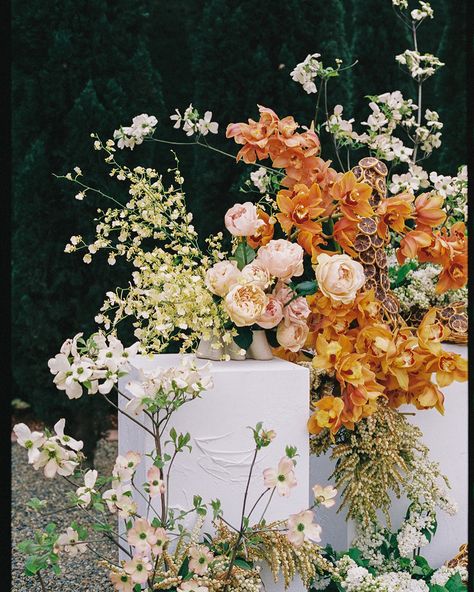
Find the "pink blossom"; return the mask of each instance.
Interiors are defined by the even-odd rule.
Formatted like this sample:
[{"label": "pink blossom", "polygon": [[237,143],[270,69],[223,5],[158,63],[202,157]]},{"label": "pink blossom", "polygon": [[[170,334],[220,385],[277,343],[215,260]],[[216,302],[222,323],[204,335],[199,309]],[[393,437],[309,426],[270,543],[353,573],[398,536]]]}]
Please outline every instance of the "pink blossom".
[{"label": "pink blossom", "polygon": [[283,457],[279,462],[277,469],[268,468],[263,471],[264,479],[264,483],[266,487],[276,487],[278,494],[285,497],[289,495],[291,488],[297,485],[294,472],[294,464],[292,460],[287,457]]},{"label": "pink blossom", "polygon": [[310,509],[297,514],[291,515],[288,519],[288,531],[286,536],[291,543],[297,547],[301,546],[306,538],[316,542],[320,541],[321,526],[313,522],[314,515]]},{"label": "pink blossom", "polygon": [[224,219],[227,230],[234,236],[250,236],[255,235],[259,227],[265,223],[258,217],[256,206],[250,202],[247,202],[243,204],[236,204],[227,211]]},{"label": "pink blossom", "polygon": [[269,329],[275,327],[279,324],[283,317],[283,307],[280,301],[273,296],[269,294],[267,304],[263,312],[263,313],[257,321],[257,324],[261,327],[265,329]]}]

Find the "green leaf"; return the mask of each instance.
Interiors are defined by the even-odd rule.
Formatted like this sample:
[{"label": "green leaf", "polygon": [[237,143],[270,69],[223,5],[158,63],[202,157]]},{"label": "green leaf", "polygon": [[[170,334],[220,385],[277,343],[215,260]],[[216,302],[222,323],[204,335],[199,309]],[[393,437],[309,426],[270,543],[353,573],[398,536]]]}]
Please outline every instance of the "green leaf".
[{"label": "green leaf", "polygon": [[234,561],[234,564],[241,569],[250,570],[252,569],[252,565],[246,562],[245,560],[236,558]]},{"label": "green leaf", "polygon": [[443,586],[436,584],[433,584],[429,585],[429,591],[432,592],[446,592],[446,590],[447,590],[445,586]]},{"label": "green leaf", "polygon": [[40,511],[42,509],[47,505],[47,501],[45,500],[41,500],[35,497],[31,499],[27,503],[26,505],[36,511]]},{"label": "green leaf", "polygon": [[178,573],[178,576],[180,576],[183,578],[184,578],[188,575],[189,571],[189,559],[190,558],[186,557],[182,564]]},{"label": "green leaf", "polygon": [[253,336],[252,331],[249,327],[238,327],[237,329],[238,333],[236,337],[234,337],[234,341],[237,345],[243,349],[247,350],[250,346],[253,340]]},{"label": "green leaf", "polygon": [[141,584],[136,584],[133,588],[133,592],[141,592],[142,589]]},{"label": "green leaf", "polygon": [[256,255],[255,251],[245,242],[241,242],[237,247],[231,259],[233,259],[237,262],[237,266],[240,271],[248,264],[254,260]]},{"label": "green leaf", "polygon": [[270,330],[265,330],[266,335],[270,346],[273,347],[279,347],[279,343],[277,339],[276,332],[277,331],[273,330],[269,329]]},{"label": "green leaf", "polygon": [[317,282],[313,280],[309,281],[304,281],[297,284],[292,287],[297,293],[297,294],[301,296],[306,295],[311,295],[317,292],[318,286]]},{"label": "green leaf", "polygon": [[459,573],[455,573],[455,574],[451,576],[445,584],[445,588],[450,592],[463,592],[467,589],[465,585],[462,581]]}]

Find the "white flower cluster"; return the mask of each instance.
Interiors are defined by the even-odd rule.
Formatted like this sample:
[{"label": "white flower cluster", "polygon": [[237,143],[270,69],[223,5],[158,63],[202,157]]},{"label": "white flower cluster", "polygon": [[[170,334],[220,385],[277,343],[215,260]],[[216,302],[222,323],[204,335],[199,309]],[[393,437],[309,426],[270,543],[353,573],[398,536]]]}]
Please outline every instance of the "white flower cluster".
[{"label": "white flower cluster", "polygon": [[336,562],[336,574],[341,579],[340,586],[347,592],[428,592],[429,588],[427,584],[422,580],[417,580],[412,578],[410,573],[406,572],[394,571],[375,576],[370,573],[365,567],[358,566],[349,556],[345,555]]},{"label": "white flower cluster", "polygon": [[304,61],[296,65],[290,74],[292,79],[302,85],[307,94],[317,93],[317,88],[315,82],[316,78],[323,68],[322,62],[317,59],[321,57],[320,53],[308,54]]},{"label": "white flower cluster", "polygon": [[420,4],[420,8],[412,10],[410,14],[413,20],[417,21],[421,21],[426,18],[434,18],[434,11],[429,3],[422,0],[418,3]]},{"label": "white flower cluster", "polygon": [[184,112],[182,115],[179,110],[175,108],[175,114],[171,115],[170,119],[175,121],[173,128],[180,129],[181,125],[187,136],[191,136],[195,134],[206,136],[209,132],[217,135],[218,131],[218,123],[212,121],[212,112],[207,110],[202,118],[197,110],[191,103]]},{"label": "white flower cluster", "polygon": [[446,197],[447,202],[450,212],[454,219],[467,220],[468,214],[467,199],[468,201],[468,187],[467,166],[464,165],[459,168],[457,175],[453,177],[451,176],[440,175],[435,172],[430,172],[430,180],[432,185],[440,195]]},{"label": "white flower cluster", "polygon": [[259,167],[257,170],[250,173],[250,178],[256,188],[262,193],[267,193],[271,180],[267,173],[267,169],[263,167]]},{"label": "white flower cluster", "polygon": [[79,538],[79,534],[77,530],[71,527],[68,527],[65,533],[61,534],[56,541],[55,546],[55,552],[58,553],[64,552],[70,557],[74,557],[87,551],[88,546],[86,542],[81,542]]},{"label": "white flower cluster", "polygon": [[42,468],[44,469],[44,475],[48,478],[53,478],[57,474],[63,476],[67,476],[72,475],[79,462],[78,452],[83,448],[84,443],[64,434],[65,419],[60,419],[54,426],[55,435],[51,435],[46,429],[45,432],[31,431],[25,424],[21,423],[15,425],[13,430],[17,438],[18,444],[28,450],[28,463],[32,465],[35,470]]},{"label": "white flower cluster", "polygon": [[118,149],[129,148],[133,150],[134,146],[141,144],[146,137],[152,135],[157,124],[158,123],[156,117],[145,114],[141,114],[133,118],[131,125],[126,127],[122,126],[117,130],[115,130],[113,136],[117,143]]},{"label": "white flower cluster", "polygon": [[342,117],[343,113],[343,107],[340,105],[335,105],[333,112],[325,123],[324,126],[327,131],[332,134],[337,142],[344,145],[360,141],[360,137],[358,133],[353,130],[352,124],[355,120],[353,118],[346,120]]},{"label": "white flower cluster", "polygon": [[401,9],[407,9],[408,7],[408,0],[392,0],[392,5]]},{"label": "white flower cluster", "polygon": [[130,451],[123,455],[119,455],[116,459],[112,473],[112,478],[111,488],[102,493],[102,499],[106,504],[111,513],[117,513],[122,518],[128,518],[137,513],[137,505],[133,498],[131,481],[138,465],[141,461],[141,455],[135,452]]},{"label": "white flower cluster", "polygon": [[442,566],[435,571],[431,577],[430,582],[433,586],[434,585],[444,586],[451,577],[457,573],[460,575],[462,581],[466,581],[468,577],[468,571],[465,567],[461,566],[452,567]]},{"label": "white flower cluster", "polygon": [[402,557],[412,557],[412,552],[429,544],[429,540],[422,531],[427,528],[433,528],[435,517],[432,515],[425,515],[413,513],[408,519],[404,521],[397,535],[397,539],[398,549]]},{"label": "white flower cluster", "polygon": [[105,394],[109,393],[120,377],[126,375],[129,369],[129,359],[138,352],[138,342],[128,348],[124,348],[123,344],[113,335],[106,336],[102,333],[93,334],[86,342],[82,337],[83,333],[78,333],[75,337],[64,342],[58,354],[47,362],[51,372],[55,375],[54,382],[59,390],[64,390],[70,399],[81,398],[84,389],[90,394],[100,393]]},{"label": "white flower cluster", "polygon": [[132,394],[132,398],[126,405],[127,411],[133,415],[137,416],[144,410],[154,410],[154,406],[158,406],[158,400],[163,407],[163,400],[177,400],[197,397],[200,393],[213,387],[212,377],[207,372],[209,368],[209,363],[199,368],[195,365],[195,361],[191,358],[182,357],[181,366],[168,368],[155,368],[151,370],[139,370],[139,380],[127,382],[127,390]]},{"label": "white flower cluster", "polygon": [[407,67],[410,74],[414,79],[420,82],[433,75],[438,69],[444,65],[437,57],[429,53],[422,54],[415,50],[406,49],[403,53],[396,56],[395,58],[397,62]]},{"label": "white flower cluster", "polygon": [[[440,266],[433,264],[422,264],[417,269],[409,271],[402,286],[394,288],[394,293],[399,300],[402,313],[407,314],[415,307],[423,310],[427,310],[434,306],[444,306],[450,303],[465,300],[467,300],[467,288],[448,291],[443,294],[437,294],[435,290],[440,271]],[[398,263],[392,257],[389,263],[389,267],[398,267]]]},{"label": "white flower cluster", "polygon": [[390,191],[395,195],[404,191],[416,192],[420,189],[429,187],[430,184],[428,174],[420,165],[410,163],[408,166],[408,172],[401,174],[392,174],[391,181],[389,187]]}]

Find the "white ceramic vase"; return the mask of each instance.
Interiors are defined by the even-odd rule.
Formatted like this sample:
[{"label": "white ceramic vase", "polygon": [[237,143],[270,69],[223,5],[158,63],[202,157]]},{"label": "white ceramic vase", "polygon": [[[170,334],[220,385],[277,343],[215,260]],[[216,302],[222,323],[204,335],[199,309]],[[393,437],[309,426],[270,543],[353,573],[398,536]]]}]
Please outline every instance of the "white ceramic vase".
[{"label": "white ceramic vase", "polygon": [[236,360],[236,361],[248,359],[261,360],[271,360],[273,355],[264,330],[252,330],[253,338],[251,344],[246,352],[243,350],[234,342],[228,345],[217,345],[217,340],[201,339],[195,353],[197,358],[218,361],[222,359],[223,355],[228,354],[231,360]]}]

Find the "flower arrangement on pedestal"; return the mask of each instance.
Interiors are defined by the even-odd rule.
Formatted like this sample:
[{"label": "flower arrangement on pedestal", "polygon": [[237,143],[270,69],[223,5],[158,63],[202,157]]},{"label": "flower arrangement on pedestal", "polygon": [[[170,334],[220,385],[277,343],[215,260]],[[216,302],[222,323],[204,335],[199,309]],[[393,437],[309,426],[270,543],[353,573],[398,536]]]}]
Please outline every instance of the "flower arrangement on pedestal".
[{"label": "flower arrangement on pedestal", "polygon": [[[125,166],[117,152],[152,141],[174,144],[155,135],[156,117],[141,114],[105,142],[92,133],[95,150],[103,152],[113,178],[129,187],[126,203],[85,182],[80,168],[59,177],[78,185],[78,201],[95,194],[111,202],[111,207],[99,211],[93,240],[72,236],[66,252],[85,251],[83,261],[90,264],[93,254],[105,249],[110,266],[121,256],[134,267],[128,287],[109,291],[95,319],[101,330],[86,341],[80,335],[66,342],[49,365],[56,384],[69,398],[98,393],[107,398],[133,354],[161,353],[173,342],[180,343],[181,352],[196,351],[198,356],[219,360],[271,357],[271,353],[312,368],[311,411],[308,426],[314,453],[333,447],[338,460],[335,475],[350,516],[368,527],[377,525],[376,510],[388,511],[388,490],[412,492],[408,522],[416,514],[419,533],[432,528],[434,508],[420,501],[441,473],[430,463],[416,431],[396,409],[403,404],[443,412],[443,386],[467,379],[467,360],[442,348],[444,340],[466,337],[465,288],[467,280],[466,173],[463,167],[455,178],[425,172],[420,164],[440,143],[442,125],[436,112],[426,109],[422,123],[422,85],[442,64],[436,57],[412,49],[396,57],[418,84],[418,103],[396,91],[372,97],[366,132],[358,134],[337,105],[330,116],[326,96],[329,80],[344,71],[339,59],[333,67],[323,67],[318,54],[310,55],[291,72],[307,93],[317,93],[316,81],[322,81],[313,122],[301,127],[292,116],[279,117],[271,108],[259,106],[259,119],[228,124],[225,135],[241,147],[236,156],[211,146],[204,137],[219,132],[209,110],[202,116],[192,105],[170,117],[192,139],[188,142],[252,166],[244,191],[253,186],[259,199],[233,205],[225,216],[226,236],[221,232],[200,242],[185,203],[184,182],[177,160],[170,182],[153,168]],[[197,545],[198,532],[191,534],[191,545],[178,544],[174,556],[165,549],[175,522],[167,513],[163,468],[169,461],[156,439],[155,468],[148,484],[149,494],[162,496],[162,514],[153,521],[141,517],[127,524],[127,540],[138,552],[124,566],[116,566],[112,578],[117,590],[139,590],[143,584],[155,589],[189,591],[260,589],[253,562],[264,558],[266,545],[276,545],[284,560],[286,583],[297,570],[308,584],[317,566],[330,570],[342,590],[375,589],[354,586],[351,561],[338,558],[335,569],[309,543],[299,555],[288,544],[303,544],[304,533],[317,533],[307,512],[285,521],[285,537],[278,522],[261,534],[262,522],[250,527],[244,506],[240,528],[229,527],[214,503],[216,538]],[[136,386],[127,407],[130,417],[144,410],[153,423],[153,437],[161,437],[158,418],[171,400],[184,404],[206,388],[195,367],[180,381],[149,376]],[[45,467],[45,475],[78,476],[79,444],[64,437],[62,423],[53,435],[17,431],[35,468]],[[88,472],[75,500],[78,505],[104,501],[123,517],[135,516],[130,486],[137,459],[131,455],[109,480],[99,481],[99,487],[113,483],[106,500],[97,488],[96,474]],[[82,549],[83,531],[74,528],[59,539],[50,531],[39,547],[24,545],[27,552],[49,548],[48,564],[57,564],[58,551]],[[292,484],[292,455],[288,451],[277,470],[266,472],[267,488],[287,493]],[[407,16],[407,1],[392,0],[398,15],[412,29],[415,48],[417,27],[434,13],[426,1]],[[119,322],[130,319],[138,343],[127,350],[118,339]],[[330,135],[340,171],[321,156],[321,135]],[[188,434],[173,439],[174,454],[187,446]],[[255,534],[257,543],[240,556],[243,539]],[[422,282],[426,288],[409,308],[410,294]],[[263,444],[261,426],[254,429],[256,453]],[[324,96],[326,120],[318,122],[320,96]],[[380,440],[389,444],[390,453],[380,461]],[[379,590],[396,589],[381,575]],[[407,147],[395,132],[405,131],[412,145]],[[417,473],[427,476],[422,488],[415,489]],[[438,490],[437,506],[446,506],[446,494]],[[47,564],[32,562],[31,573],[39,573]],[[353,454],[358,445],[368,451],[364,458]],[[351,152],[360,151],[357,160],[351,166]],[[200,500],[194,509],[199,516],[204,510]],[[403,545],[399,540],[397,553],[403,557]],[[271,564],[275,574],[281,562]]]}]

